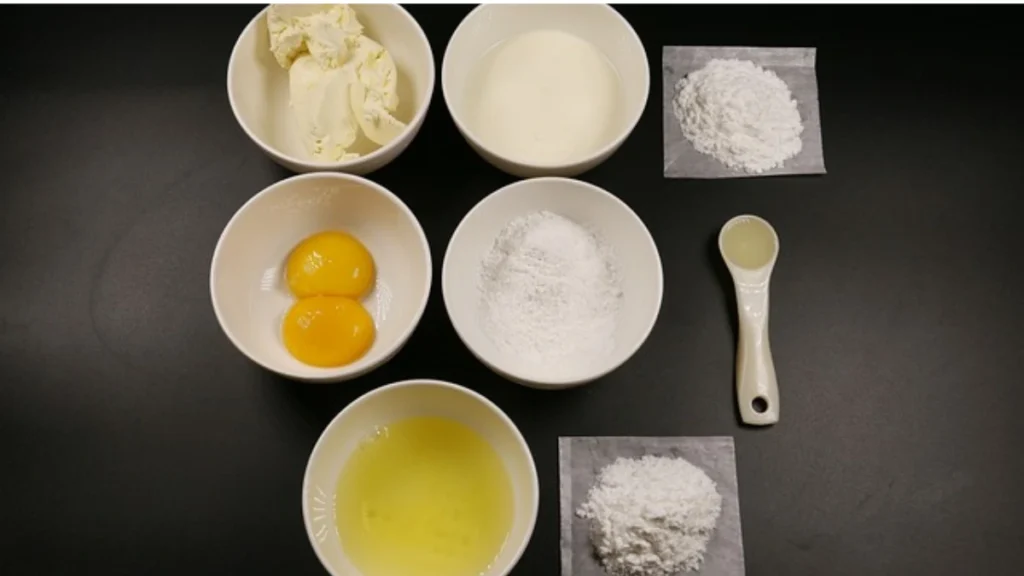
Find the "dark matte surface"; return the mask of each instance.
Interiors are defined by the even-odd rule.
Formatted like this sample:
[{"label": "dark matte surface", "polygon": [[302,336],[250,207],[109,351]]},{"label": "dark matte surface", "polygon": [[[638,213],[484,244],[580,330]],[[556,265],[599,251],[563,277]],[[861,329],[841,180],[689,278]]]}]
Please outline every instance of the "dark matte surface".
[{"label": "dark matte surface", "polygon": [[[662,313],[649,341],[627,365],[597,384],[563,394],[531,391],[503,381],[470,357],[447,322],[437,283],[421,327],[396,359],[370,376],[342,386],[312,386],[283,381],[250,364],[220,333],[209,304],[207,268],[219,231],[245,199],[286,175],[245,138],[230,113],[224,87],[227,58],[235,39],[256,8],[2,8],[0,79],[0,574],[322,574],[301,526],[300,483],[308,452],[328,420],[357,395],[386,382],[423,375],[463,383],[493,399],[521,426],[538,462],[542,493],[538,527],[516,575],[558,573],[557,436],[562,435],[734,435],[736,443],[747,572],[752,576],[1019,574],[1023,564],[1024,316],[1021,209],[1024,185],[1018,13],[1010,10],[918,9],[915,20],[903,20],[890,8],[739,7],[622,8],[646,44],[653,74],[651,100],[635,133],[608,163],[583,176],[625,199],[648,224],[664,258],[666,292]],[[658,60],[665,44],[816,46],[828,176],[700,181],[662,179]],[[770,430],[740,428],[733,403],[730,295],[711,245],[716,229],[731,216],[749,210],[773,222],[783,247],[774,278],[772,340],[782,395],[782,421]],[[487,166],[459,139],[437,88],[425,127],[403,158],[373,177],[403,197],[426,227],[438,273],[448,237],[474,202],[513,179]],[[469,7],[412,7],[432,39],[438,65],[449,35]]]}]

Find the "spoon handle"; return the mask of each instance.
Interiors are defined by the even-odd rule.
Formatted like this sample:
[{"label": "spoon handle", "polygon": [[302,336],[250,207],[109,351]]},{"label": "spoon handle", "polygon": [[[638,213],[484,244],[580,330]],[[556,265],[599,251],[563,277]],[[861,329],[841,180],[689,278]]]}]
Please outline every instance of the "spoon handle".
[{"label": "spoon handle", "polygon": [[775,424],[779,418],[779,396],[775,370],[770,347],[768,330],[769,302],[768,286],[766,282],[759,285],[740,285],[736,287],[739,327],[736,367],[736,381],[739,412],[744,423],[759,426]]}]

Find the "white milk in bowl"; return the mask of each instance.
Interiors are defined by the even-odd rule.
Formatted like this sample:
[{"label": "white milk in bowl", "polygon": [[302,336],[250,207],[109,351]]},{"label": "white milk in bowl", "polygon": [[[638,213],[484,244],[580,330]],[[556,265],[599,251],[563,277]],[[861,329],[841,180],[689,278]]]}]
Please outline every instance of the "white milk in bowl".
[{"label": "white milk in bowl", "polygon": [[503,41],[486,52],[470,73],[467,84],[467,121],[470,131],[487,147],[497,154],[523,164],[546,165],[575,162],[595,153],[611,141],[622,124],[622,101],[619,75],[604,54],[592,44],[574,35],[556,30],[535,30]]}]

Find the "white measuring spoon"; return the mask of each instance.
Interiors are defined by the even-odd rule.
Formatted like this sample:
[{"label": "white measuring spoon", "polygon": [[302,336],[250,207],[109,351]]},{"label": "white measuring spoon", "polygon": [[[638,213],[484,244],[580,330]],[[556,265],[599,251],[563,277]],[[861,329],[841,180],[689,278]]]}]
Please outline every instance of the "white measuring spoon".
[{"label": "white measuring spoon", "polygon": [[718,240],[720,252],[733,279],[738,309],[738,339],[736,365],[736,382],[739,411],[743,422],[750,425],[770,425],[779,421],[779,397],[776,376],[769,343],[769,287],[771,275],[779,252],[779,240],[775,231],[767,221],[754,215],[740,215],[729,220],[721,229]]}]

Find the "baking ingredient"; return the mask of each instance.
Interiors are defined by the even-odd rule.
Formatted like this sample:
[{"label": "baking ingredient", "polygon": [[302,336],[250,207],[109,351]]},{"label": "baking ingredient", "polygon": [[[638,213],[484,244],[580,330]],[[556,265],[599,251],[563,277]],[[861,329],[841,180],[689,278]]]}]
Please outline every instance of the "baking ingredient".
[{"label": "baking ingredient", "polygon": [[282,338],[288,352],[301,362],[317,367],[336,367],[350,364],[366,354],[375,339],[374,320],[358,300],[372,289],[375,277],[375,266],[371,254],[357,238],[350,234],[338,231],[325,231],[308,236],[291,251],[285,264],[285,279],[290,290],[298,299],[287,312],[282,325]]},{"label": "baking ingredient", "polygon": [[553,164],[578,160],[591,154],[607,143],[622,124],[619,79],[615,70],[601,51],[587,41],[565,32],[554,30],[536,30],[514,37],[489,50],[474,67],[467,82],[465,98],[469,128],[486,146],[501,155],[524,163]]},{"label": "baking ingredient", "polygon": [[375,145],[386,145],[405,129],[405,124],[392,116],[399,104],[397,92],[397,71],[392,57],[384,47],[366,36],[354,10],[348,5],[275,5],[269,7],[267,19],[271,51],[279,64],[289,72],[290,102],[304,146],[316,161],[345,161],[359,157],[360,153],[349,149],[357,145],[360,131]]},{"label": "baking ingredient", "polygon": [[728,260],[740,267],[752,270],[757,270],[768,264],[771,260],[775,253],[776,241],[772,230],[761,221],[753,218],[747,218],[738,221],[726,229],[722,236],[722,251]]},{"label": "baking ingredient", "polygon": [[797,104],[785,82],[774,73],[746,60],[728,59],[712,59],[703,68],[689,74],[677,83],[673,107],[683,134],[699,152],[710,155],[731,168],[753,173],[760,173],[781,166],[801,151],[803,126]]},{"label": "baking ingredient", "polygon": [[349,298],[333,296],[312,296],[296,301],[286,314],[282,328],[282,338],[286,348],[293,357],[306,364],[319,367],[337,367],[347,365],[361,358],[371,348],[375,335],[374,320],[360,303]]},{"label": "baking ingredient", "polygon": [[648,456],[637,459],[620,458],[601,470],[583,505],[577,511],[577,515],[589,521],[591,539],[606,570],[616,576],[670,576],[679,572],[698,569],[721,511],[722,498],[715,484],[704,471],[681,458]]},{"label": "baking ingredient", "polygon": [[599,360],[614,349],[616,321],[623,296],[613,254],[597,235],[566,217],[547,211],[540,211],[516,218],[501,230],[482,263],[480,280],[482,329],[499,349],[524,361],[542,366],[551,373],[573,373]]},{"label": "baking ingredient", "polygon": [[317,295],[342,296],[357,299],[361,298],[369,292],[374,283],[375,267],[371,254],[357,238],[348,233],[336,231],[326,231],[309,236],[296,246],[289,255],[286,264],[286,281],[292,293],[299,298]]},{"label": "baking ingredient", "polygon": [[[379,145],[385,145],[399,136],[404,130],[406,125],[391,115],[397,106],[397,95],[393,105],[388,105],[379,92],[368,90],[363,82],[350,83],[350,101],[353,112],[361,130],[370,140]],[[389,94],[396,94],[393,90]],[[365,71],[364,67],[361,72]]]},{"label": "baking ingredient", "polygon": [[323,69],[310,55],[299,56],[291,65],[289,77],[290,104],[295,113],[294,118],[305,147],[316,160],[337,161],[346,161],[358,158],[359,154],[346,152],[357,140],[359,126],[354,117],[349,97],[350,80],[346,71],[340,68]]},{"label": "baking ingredient", "polygon": [[345,554],[363,576],[478,576],[485,572],[501,551],[512,525],[514,493],[502,460],[489,443],[472,429],[456,421],[437,417],[413,417],[379,427],[373,436],[360,444],[344,466],[338,482],[336,494],[336,517],[338,532]]}]

